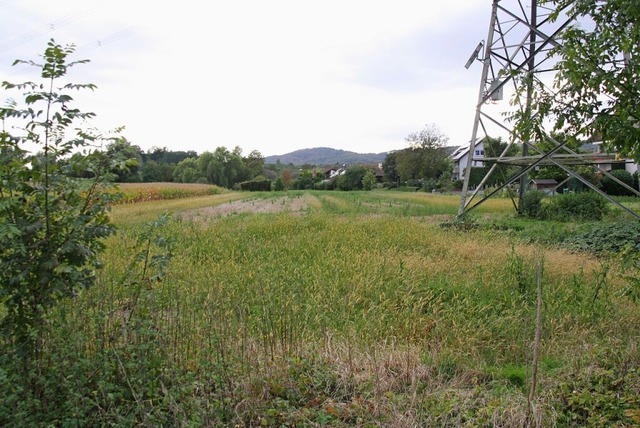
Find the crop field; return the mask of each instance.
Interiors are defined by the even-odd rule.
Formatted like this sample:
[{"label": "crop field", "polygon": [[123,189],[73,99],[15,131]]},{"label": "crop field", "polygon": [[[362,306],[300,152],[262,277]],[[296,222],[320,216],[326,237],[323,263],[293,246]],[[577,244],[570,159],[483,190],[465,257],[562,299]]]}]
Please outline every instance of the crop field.
[{"label": "crop field", "polygon": [[[623,293],[629,283],[617,259],[572,251],[557,244],[560,235],[581,225],[526,222],[516,219],[510,199],[491,199],[474,213],[478,227],[455,227],[458,196],[384,191],[364,192],[291,191],[253,194],[230,192],[116,205],[111,214],[120,231],[108,240],[97,285],[57,308],[51,317],[44,358],[61,373],[51,378],[69,405],[83,410],[77,417],[80,425],[315,427],[327,426],[392,427],[465,426],[471,427],[634,426],[640,419],[640,310],[637,302]],[[535,391],[531,391],[536,323],[538,282],[542,288],[541,335]]]},{"label": "crop field", "polygon": [[123,204],[161,200],[167,200],[198,196],[213,195],[223,193],[223,189],[213,185],[189,183],[122,183],[118,185],[116,190],[123,196],[117,203]]}]

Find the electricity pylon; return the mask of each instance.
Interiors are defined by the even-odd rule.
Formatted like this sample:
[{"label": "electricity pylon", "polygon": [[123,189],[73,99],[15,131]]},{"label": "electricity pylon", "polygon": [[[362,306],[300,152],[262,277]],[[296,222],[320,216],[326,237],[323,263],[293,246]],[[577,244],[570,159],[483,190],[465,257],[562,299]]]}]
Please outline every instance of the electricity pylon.
[{"label": "electricity pylon", "polygon": [[[537,0],[503,0],[493,0],[486,42],[480,42],[464,67],[468,68],[478,59],[483,65],[477,103],[458,213],[458,218],[475,208],[497,193],[518,183],[518,201],[513,203],[519,211],[528,185],[527,174],[534,168],[545,165],[554,165],[565,171],[568,178],[575,178],[633,216],[640,219],[640,215],[611,198],[574,170],[575,166],[588,164],[593,165],[603,174],[639,196],[639,192],[616,178],[600,167],[598,163],[604,159],[604,155],[590,154],[579,154],[567,147],[567,140],[559,142],[542,129],[552,148],[546,151],[539,148],[531,135],[523,135],[514,128],[508,118],[516,115],[531,119],[532,99],[534,84],[541,85],[552,95],[551,84],[555,73],[552,49],[561,44],[560,33],[569,26],[577,24],[575,17],[567,15],[564,10],[554,8],[552,3],[538,4]],[[505,135],[509,136],[507,148],[497,157],[489,158],[483,156],[482,161],[492,165],[475,190],[470,193],[469,184],[474,158],[476,144],[484,138]],[[518,171],[490,192],[479,197],[479,192],[500,164],[518,166]],[[514,101],[506,111],[502,106],[506,103],[504,93],[525,94]],[[521,145],[520,156],[505,156],[513,144]],[[557,14],[557,20],[550,19],[553,14]]]}]

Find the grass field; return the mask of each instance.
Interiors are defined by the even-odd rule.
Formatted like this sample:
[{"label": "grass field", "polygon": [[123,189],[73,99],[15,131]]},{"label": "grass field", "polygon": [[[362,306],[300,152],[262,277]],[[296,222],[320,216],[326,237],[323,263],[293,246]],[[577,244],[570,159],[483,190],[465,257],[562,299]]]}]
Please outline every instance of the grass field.
[{"label": "grass field", "polygon": [[[46,357],[52,367],[51,380],[68,405],[76,409],[79,425],[168,426],[386,426],[395,427],[440,426],[633,426],[640,416],[639,332],[640,316],[639,304],[619,293],[626,285],[616,260],[571,252],[551,243],[571,225],[520,223],[520,228],[479,227],[466,230],[442,225],[453,218],[459,202],[457,196],[398,192],[229,193],[114,206],[112,216],[120,232],[109,240],[97,286],[81,294],[52,314]],[[533,400],[529,402],[536,314],[538,267],[542,266],[542,334],[537,384]],[[515,222],[510,200],[490,200],[475,213],[480,225]],[[165,210],[174,213],[168,221],[157,220]],[[526,233],[531,228],[537,230],[535,240]],[[53,415],[61,409],[43,409]]]}]

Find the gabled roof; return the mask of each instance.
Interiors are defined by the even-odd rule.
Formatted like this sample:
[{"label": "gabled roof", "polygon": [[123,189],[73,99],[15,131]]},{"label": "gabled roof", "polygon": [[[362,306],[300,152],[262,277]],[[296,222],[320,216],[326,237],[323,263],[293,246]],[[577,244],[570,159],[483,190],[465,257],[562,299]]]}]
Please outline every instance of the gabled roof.
[{"label": "gabled roof", "polygon": [[[469,152],[469,146],[468,144],[466,145],[460,146],[450,155],[453,160],[456,161],[460,160],[463,157]],[[475,147],[478,147],[484,144],[484,138],[480,139],[479,138],[476,142]]]},{"label": "gabled roof", "polygon": [[461,146],[450,155],[454,161],[457,161],[469,152],[469,146]]},{"label": "gabled roof", "polygon": [[447,156],[450,156],[455,152],[461,148],[458,146],[445,146],[441,148],[443,149]]}]

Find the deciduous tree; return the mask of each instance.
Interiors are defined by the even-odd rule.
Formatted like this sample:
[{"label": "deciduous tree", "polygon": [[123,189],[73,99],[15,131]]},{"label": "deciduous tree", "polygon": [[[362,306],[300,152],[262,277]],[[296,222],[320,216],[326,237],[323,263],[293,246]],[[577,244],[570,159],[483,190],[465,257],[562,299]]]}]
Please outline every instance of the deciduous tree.
[{"label": "deciduous tree", "polygon": [[549,0],[545,2],[555,8],[554,19],[565,13],[576,18],[576,24],[568,27],[559,34],[560,44],[549,52],[557,57],[555,84],[556,95],[541,85],[535,89],[532,115],[528,117],[518,117],[518,128],[527,136],[527,128],[535,132],[547,118],[555,122],[555,131],[565,131],[568,135],[583,136],[600,135],[608,147],[624,155],[640,159],[640,61],[640,5],[637,0]]},{"label": "deciduous tree", "polygon": [[[92,148],[100,137],[73,127],[96,116],[73,107],[72,91],[95,88],[94,84],[77,84],[64,82],[71,67],[88,61],[69,62],[69,57],[74,51],[74,46],[62,46],[51,39],[42,57],[42,63],[31,61],[17,61],[13,64],[30,64],[39,70],[40,82],[2,83],[3,89],[23,91],[24,108],[15,103],[0,109],[0,118],[13,124],[14,132],[0,131],[0,264],[0,300],[5,312],[0,323],[5,340],[0,343],[15,345],[14,349],[25,358],[25,370],[29,370],[28,363],[37,359],[40,351],[43,327],[48,311],[62,299],[74,296],[82,289],[94,285],[94,272],[99,266],[97,254],[104,249],[103,239],[116,231],[109,220],[108,211],[113,195],[109,190],[108,175],[115,165],[105,154]],[[84,156],[70,156],[79,148],[85,150]],[[25,147],[38,147],[39,153],[28,152]],[[92,178],[78,178],[85,172],[89,172]]]},{"label": "deciduous tree", "polygon": [[427,125],[420,131],[409,134],[406,139],[410,146],[408,148],[395,152],[395,169],[401,181],[420,180],[430,179],[435,180],[439,178],[442,173],[451,167],[446,151],[444,149],[448,139],[435,125]]}]

